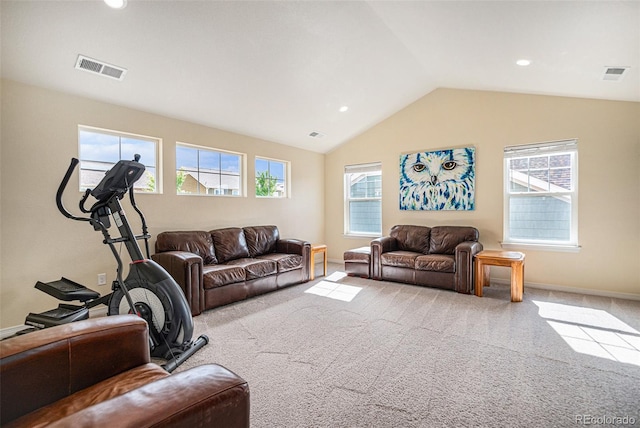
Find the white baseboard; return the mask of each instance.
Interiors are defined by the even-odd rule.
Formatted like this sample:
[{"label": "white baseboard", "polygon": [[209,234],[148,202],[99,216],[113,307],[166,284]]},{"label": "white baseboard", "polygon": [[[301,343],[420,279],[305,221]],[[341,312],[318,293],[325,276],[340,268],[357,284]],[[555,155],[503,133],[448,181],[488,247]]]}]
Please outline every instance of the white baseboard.
[{"label": "white baseboard", "polygon": [[[640,300],[640,294],[624,293],[606,290],[589,289],[565,286],[560,285],[529,282],[524,283],[525,288],[528,287],[553,291],[567,292],[581,294],[623,299],[630,300]],[[491,277],[489,282],[504,285],[510,285],[510,279],[496,278]],[[344,267],[344,261],[340,260],[328,259],[328,262],[333,263],[342,264]]]},{"label": "white baseboard", "polygon": [[[0,329],[0,340],[11,336],[20,331],[32,327],[27,325],[19,325],[10,327]],[[103,305],[89,309],[89,317],[92,318],[107,316],[108,312],[108,308]]]},{"label": "white baseboard", "polygon": [[[640,294],[624,293],[606,290],[589,289],[550,284],[530,282],[524,282],[525,291],[527,287],[552,291],[566,292],[580,294],[590,295],[613,298],[632,300],[640,300]],[[510,286],[510,280],[502,278],[490,278],[490,283],[493,283]]]},{"label": "white baseboard", "polygon": [[18,332],[25,329],[29,328],[31,326],[23,325],[19,325],[15,326],[6,328],[0,330],[0,340],[2,340],[8,337],[13,335]]}]

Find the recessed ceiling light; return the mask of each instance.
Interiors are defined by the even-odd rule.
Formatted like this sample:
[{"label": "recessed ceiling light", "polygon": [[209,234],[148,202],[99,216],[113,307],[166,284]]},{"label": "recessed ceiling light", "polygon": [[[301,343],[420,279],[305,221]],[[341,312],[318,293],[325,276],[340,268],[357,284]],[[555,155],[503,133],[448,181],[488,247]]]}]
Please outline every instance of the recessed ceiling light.
[{"label": "recessed ceiling light", "polygon": [[520,59],[516,61],[516,64],[520,66],[527,66],[531,64],[531,61],[527,59]]},{"label": "recessed ceiling light", "polygon": [[339,111],[342,112],[344,112],[348,111],[349,107],[345,105],[341,107],[340,107]]},{"label": "recessed ceiling light", "polygon": [[116,9],[123,9],[125,8],[127,4],[127,0],[104,0],[105,3],[110,7]]}]

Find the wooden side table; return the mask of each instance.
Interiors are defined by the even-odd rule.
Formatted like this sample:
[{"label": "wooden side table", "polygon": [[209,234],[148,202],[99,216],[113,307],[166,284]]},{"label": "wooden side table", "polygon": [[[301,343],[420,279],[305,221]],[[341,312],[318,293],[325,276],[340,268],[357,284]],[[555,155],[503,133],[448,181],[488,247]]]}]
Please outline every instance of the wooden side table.
[{"label": "wooden side table", "polygon": [[323,255],[323,260],[324,266],[323,275],[326,276],[327,274],[327,246],[323,244],[315,244],[311,246],[310,257],[311,266],[310,267],[310,280],[314,280],[315,274],[315,255],[322,253]]},{"label": "wooden side table", "polygon": [[522,252],[508,251],[483,250],[475,255],[475,295],[479,297],[483,296],[483,287],[490,285],[489,275],[490,273],[490,266],[502,266],[511,268],[511,302],[521,302],[523,297],[524,265],[525,256]]}]

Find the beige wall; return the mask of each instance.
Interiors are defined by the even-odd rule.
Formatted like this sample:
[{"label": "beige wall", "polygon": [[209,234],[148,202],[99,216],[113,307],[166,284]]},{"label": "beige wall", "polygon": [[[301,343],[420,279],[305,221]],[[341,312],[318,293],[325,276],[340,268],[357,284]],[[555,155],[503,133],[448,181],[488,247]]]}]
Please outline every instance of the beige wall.
[{"label": "beige wall", "polygon": [[[38,312],[56,307],[59,301],[33,288],[37,280],[50,281],[65,276],[103,293],[108,292],[109,286],[96,287],[97,274],[106,272],[109,285],[115,276],[115,262],[107,246],[102,244],[102,235],[86,224],[65,219],[56,209],[55,198],[57,187],[72,158],[78,156],[77,128],[79,124],[162,138],[164,195],[140,195],[136,200],[146,216],[152,236],[164,230],[209,229],[220,227],[266,224],[278,224],[282,236],[318,242],[324,240],[324,156],[316,153],[83,98],[3,80],[2,84],[1,179],[1,226],[0,327],[4,328],[21,324],[29,311]],[[191,196],[177,196],[172,185],[175,181],[175,141],[247,153],[247,177],[254,175],[253,163],[255,155],[291,161],[292,197],[284,200],[273,199]],[[81,195],[79,191],[69,191],[64,204],[71,210],[75,210]],[[137,231],[140,226],[132,209],[127,213]],[[70,189],[78,189],[77,172],[70,182]],[[253,195],[255,191],[253,180],[248,180],[248,194]]]},{"label": "beige wall", "polygon": [[[387,232],[395,224],[450,225],[474,225],[480,230],[480,239],[486,249],[499,249],[502,237],[503,199],[503,146],[575,138],[579,140],[579,242],[582,247],[579,253],[569,253],[526,250],[525,282],[588,290],[596,294],[603,293],[640,298],[640,141],[640,103],[606,101],[461,90],[439,89],[417,101],[326,156],[325,167],[325,197],[326,238],[330,259],[341,260],[344,250],[368,244],[370,240],[345,237],[343,233],[343,169],[345,165],[381,161],[383,173],[383,231]],[[468,212],[418,212],[400,211],[398,207],[399,157],[400,153],[463,146],[476,146],[476,210]],[[497,268],[496,277],[507,278],[507,268]]]},{"label": "beige wall", "polygon": [[[578,254],[527,250],[525,282],[579,289],[640,298],[640,132],[640,104],[566,98],[444,89],[436,90],[327,155],[323,155],[160,116],[4,80],[2,86],[0,173],[0,329],[20,324],[29,311],[38,312],[55,307],[58,301],[32,288],[37,280],[50,281],[65,275],[105,294],[109,288],[95,286],[97,273],[107,272],[109,284],[114,278],[115,264],[107,247],[101,244],[101,235],[85,224],[64,219],[55,207],[55,191],[71,157],[77,156],[77,124],[82,124],[163,138],[164,195],[139,195],[138,202],[145,213],[153,236],[164,230],[195,229],[277,223],[283,236],[328,243],[329,258],[338,261],[346,249],[369,244],[369,239],[348,238],[343,236],[343,165],[379,161],[383,164],[383,230],[400,223],[473,225],[479,228],[484,248],[498,249],[502,234],[502,154],[503,146],[571,138],[579,139],[579,235],[582,248]],[[252,176],[254,155],[292,161],[292,197],[288,200],[178,196],[172,192],[176,141],[247,153],[248,175]],[[475,145],[476,149],[476,210],[471,212],[401,212],[398,208],[398,158],[403,152]],[[70,210],[76,207],[81,193],[69,192],[65,201]],[[496,269],[491,273],[506,278],[507,269]],[[250,179],[247,193],[253,194],[254,186]]]}]

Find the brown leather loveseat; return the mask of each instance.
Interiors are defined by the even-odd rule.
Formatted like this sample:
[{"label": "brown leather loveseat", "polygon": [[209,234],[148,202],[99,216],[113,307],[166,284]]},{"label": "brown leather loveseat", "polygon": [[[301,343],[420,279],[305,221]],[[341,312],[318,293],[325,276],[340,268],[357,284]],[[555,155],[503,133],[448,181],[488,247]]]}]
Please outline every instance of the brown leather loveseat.
[{"label": "brown leather loveseat", "polygon": [[441,226],[431,227],[415,225],[395,225],[388,236],[375,239],[371,242],[371,267],[373,279],[384,280],[455,290],[460,293],[470,294],[473,290],[473,256],[484,248],[478,241],[479,233],[476,228],[460,226]]},{"label": "brown leather loveseat", "polygon": [[10,338],[0,342],[0,424],[3,428],[16,427],[172,427],[249,427],[249,387],[245,381],[222,366],[209,364],[170,374],[158,365],[150,362],[149,339],[146,321],[134,315],[119,315],[79,321]]},{"label": "brown leather loveseat", "polygon": [[294,239],[281,239],[277,226],[255,226],[241,228],[235,227],[203,231],[171,231],[158,234],[152,259],[164,267],[182,288],[193,316],[197,315],[205,310],[214,308],[288,286],[308,281],[310,273],[310,242]]}]

